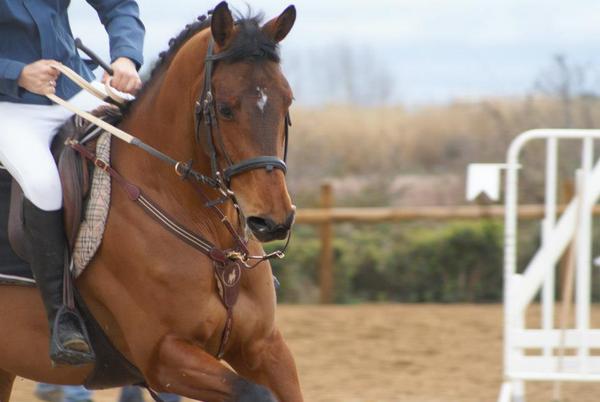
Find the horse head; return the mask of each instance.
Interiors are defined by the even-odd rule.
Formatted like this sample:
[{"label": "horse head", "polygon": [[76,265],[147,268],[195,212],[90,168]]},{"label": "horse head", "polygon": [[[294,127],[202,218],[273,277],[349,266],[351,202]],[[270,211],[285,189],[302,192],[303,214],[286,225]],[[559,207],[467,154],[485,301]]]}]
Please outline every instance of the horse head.
[{"label": "horse head", "polygon": [[[277,17],[262,25],[260,16],[233,17],[225,1],[214,7],[211,18],[201,17],[170,41],[170,49],[161,55],[152,72],[151,77],[139,95],[122,126],[128,131],[179,161],[193,160],[194,169],[211,178],[210,182],[235,201],[254,237],[262,242],[285,238],[289,234],[295,213],[285,181],[288,112],[294,96],[281,70],[278,46],[291,30],[296,19],[296,9],[291,5]],[[165,203],[179,203],[202,223],[208,214],[198,211],[198,197],[190,187],[174,176],[171,167],[148,156],[125,150],[119,160],[122,171],[144,183],[144,188],[155,198],[168,194]],[[235,215],[233,208],[224,205],[223,210]],[[165,132],[174,133],[167,138]]]},{"label": "horse head", "polygon": [[[285,158],[287,135],[288,111],[293,99],[292,92],[279,64],[278,45],[287,35],[295,22],[296,12],[293,6],[288,7],[282,14],[261,26],[259,18],[240,18],[235,22],[226,2],[222,2],[213,11],[210,29],[214,48],[212,58],[215,64],[204,69],[210,80],[205,80],[204,97],[210,88],[214,106],[212,111],[214,126],[200,129],[209,132],[199,134],[213,143],[212,149],[216,156],[217,169],[224,173],[227,185],[234,193],[249,228],[257,239],[262,242],[285,238],[291,229],[295,212],[285,181]],[[213,62],[209,53],[207,63]],[[206,104],[207,98],[200,101]],[[211,117],[203,115],[204,120]]]}]

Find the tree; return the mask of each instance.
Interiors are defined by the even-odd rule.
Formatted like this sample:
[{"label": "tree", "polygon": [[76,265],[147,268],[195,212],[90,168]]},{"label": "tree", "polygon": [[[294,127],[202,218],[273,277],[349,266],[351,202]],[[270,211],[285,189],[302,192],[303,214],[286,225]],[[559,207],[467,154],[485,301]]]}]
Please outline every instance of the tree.
[{"label": "tree", "polygon": [[540,73],[535,82],[534,88],[538,92],[546,96],[559,100],[562,112],[562,125],[566,128],[572,128],[576,126],[581,126],[581,122],[575,122],[576,107],[580,105],[579,115],[584,118],[584,126],[594,126],[593,117],[590,109],[596,102],[599,97],[596,89],[594,86],[596,79],[594,70],[588,65],[576,64],[568,61],[566,56],[562,54],[558,54],[553,57],[551,65]]}]

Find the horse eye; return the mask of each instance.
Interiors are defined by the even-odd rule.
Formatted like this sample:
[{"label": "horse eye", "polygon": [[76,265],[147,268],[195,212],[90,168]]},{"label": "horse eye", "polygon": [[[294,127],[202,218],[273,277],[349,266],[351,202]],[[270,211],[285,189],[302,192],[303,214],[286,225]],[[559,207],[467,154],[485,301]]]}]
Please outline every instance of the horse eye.
[{"label": "horse eye", "polygon": [[228,105],[224,104],[219,104],[218,107],[218,111],[221,116],[225,119],[228,120],[232,120],[234,116],[233,115],[233,111]]}]

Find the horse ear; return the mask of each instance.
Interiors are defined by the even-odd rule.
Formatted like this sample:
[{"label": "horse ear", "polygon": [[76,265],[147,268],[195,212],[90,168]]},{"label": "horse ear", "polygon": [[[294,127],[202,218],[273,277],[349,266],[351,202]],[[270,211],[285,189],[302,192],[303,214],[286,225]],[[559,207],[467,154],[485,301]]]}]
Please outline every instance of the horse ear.
[{"label": "horse ear", "polygon": [[283,40],[288,34],[292,28],[295,22],[296,18],[296,9],[294,5],[290,5],[284,10],[282,14],[266,23],[262,29],[265,34],[271,38],[277,43]]},{"label": "horse ear", "polygon": [[221,1],[215,8],[212,13],[211,22],[211,32],[215,41],[221,48],[226,47],[233,34],[234,24],[233,18],[226,1]]}]

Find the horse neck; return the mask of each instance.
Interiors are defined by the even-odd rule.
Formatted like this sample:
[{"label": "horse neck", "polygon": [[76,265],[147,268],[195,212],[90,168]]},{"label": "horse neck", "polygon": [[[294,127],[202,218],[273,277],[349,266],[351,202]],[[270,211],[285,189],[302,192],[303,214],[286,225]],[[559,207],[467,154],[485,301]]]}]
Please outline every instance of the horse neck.
[{"label": "horse neck", "polygon": [[[210,159],[197,142],[195,136],[195,102],[202,88],[203,75],[197,73],[203,70],[202,58],[196,55],[206,53],[205,49],[187,49],[186,53],[196,54],[195,62],[186,59],[185,55],[176,55],[170,65],[151,82],[120,127],[162,152],[179,161],[193,161],[193,168],[205,174],[210,174]],[[172,166],[143,151],[125,144],[118,144],[113,151],[113,164],[125,174],[128,179],[137,185],[163,208],[187,222],[191,220],[204,227],[212,221],[212,228],[219,238],[230,238],[220,220],[214,213],[204,206],[204,201],[199,195],[193,184],[178,177]],[[220,207],[233,224],[237,221],[236,210],[228,203]],[[212,199],[218,198],[220,194],[205,185],[201,185],[203,191]],[[202,47],[202,41],[196,40],[196,47]],[[180,52],[186,50],[185,46]]]}]

